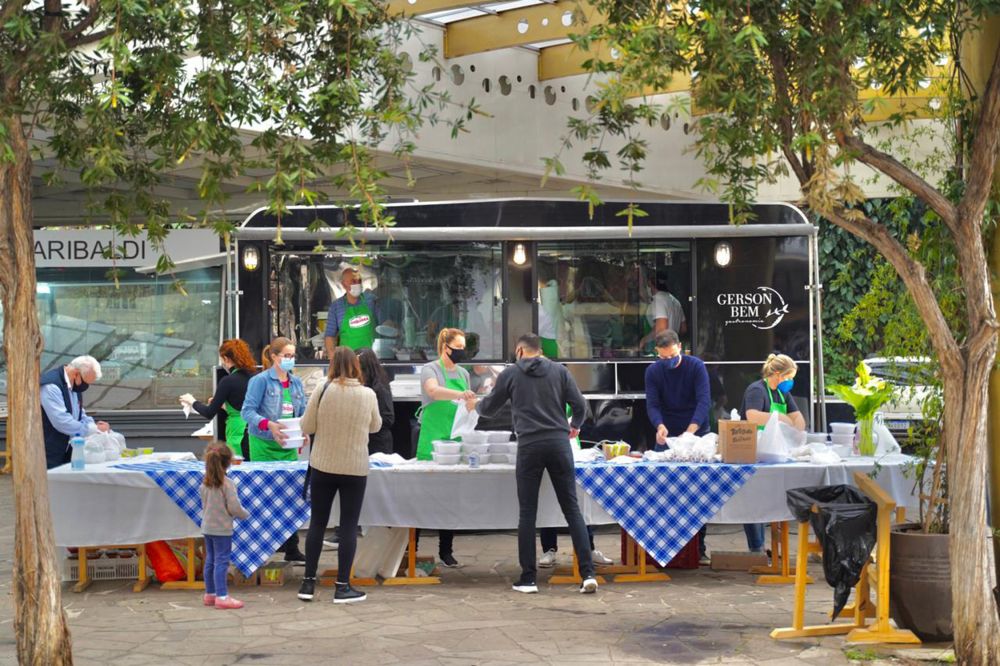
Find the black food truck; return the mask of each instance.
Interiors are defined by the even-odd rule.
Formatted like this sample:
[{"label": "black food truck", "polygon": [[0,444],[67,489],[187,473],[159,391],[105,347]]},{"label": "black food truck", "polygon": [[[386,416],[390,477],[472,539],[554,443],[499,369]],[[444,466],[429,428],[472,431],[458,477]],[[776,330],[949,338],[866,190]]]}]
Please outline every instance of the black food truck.
[{"label": "black food truck", "polygon": [[[389,373],[396,411],[394,450],[408,458],[414,454],[414,415],[420,401],[419,366],[437,358],[436,333],[444,326],[465,330],[474,390],[487,391],[497,373],[511,360],[516,339],[526,331],[539,333],[547,356],[567,365],[588,400],[589,412],[580,437],[585,442],[625,439],[636,451],[652,446],[653,432],[645,411],[644,371],[654,358],[652,331],[661,318],[679,335],[685,351],[704,360],[710,373],[712,423],[738,408],[746,385],[757,379],[768,353],[785,353],[800,363],[793,392],[811,429],[822,430],[822,357],[816,228],[799,209],[787,204],[756,204],[752,222],[733,226],[726,203],[644,202],[630,229],[623,214],[628,203],[610,201],[589,215],[587,203],[568,200],[510,199],[388,205],[395,226],[387,229],[364,228],[351,209],[333,206],[293,208],[278,220],[263,209],[253,212],[233,235],[236,270],[229,273],[228,332],[258,350],[277,335],[293,339],[298,350],[297,371],[309,389],[321,382],[327,366],[324,340],[331,303],[345,294],[340,275],[347,266],[359,270],[366,301],[375,303],[376,329],[372,347]],[[480,426],[509,430],[508,416]],[[352,242],[342,231],[346,221],[357,227]]]}]

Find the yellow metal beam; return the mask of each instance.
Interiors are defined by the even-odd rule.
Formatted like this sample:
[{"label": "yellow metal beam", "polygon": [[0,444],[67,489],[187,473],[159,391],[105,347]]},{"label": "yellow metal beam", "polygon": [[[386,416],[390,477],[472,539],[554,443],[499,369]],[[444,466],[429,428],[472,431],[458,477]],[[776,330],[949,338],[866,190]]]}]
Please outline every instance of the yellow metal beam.
[{"label": "yellow metal beam", "polygon": [[515,9],[494,15],[473,18],[449,23],[444,36],[444,54],[446,58],[451,58],[516,46],[567,38],[569,34],[583,32],[589,24],[602,21],[602,17],[592,5],[566,1]]},{"label": "yellow metal beam", "polygon": [[400,15],[410,17],[442,11],[477,6],[477,4],[485,4],[486,0],[478,3],[474,1],[465,0],[388,0],[388,10],[391,15]]}]

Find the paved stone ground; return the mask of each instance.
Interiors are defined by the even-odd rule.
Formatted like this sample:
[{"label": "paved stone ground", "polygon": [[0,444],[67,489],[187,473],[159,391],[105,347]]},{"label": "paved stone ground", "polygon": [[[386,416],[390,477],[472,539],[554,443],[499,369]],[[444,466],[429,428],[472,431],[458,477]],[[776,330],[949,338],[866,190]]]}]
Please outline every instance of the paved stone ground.
[{"label": "paved stone ground", "polygon": [[[518,594],[509,588],[519,572],[514,533],[458,534],[455,553],[465,568],[443,571],[443,585],[368,588],[368,601],[346,606],[332,606],[330,588],[324,588],[312,604],[296,599],[300,568],[283,588],[237,588],[237,595],[247,603],[240,611],[219,611],[201,606],[199,593],[155,589],[134,595],[126,582],[99,582],[80,595],[63,586],[63,601],[71,626],[76,664],[398,664],[418,665],[511,664],[730,664],[767,663],[775,666],[840,664],[876,656],[870,650],[844,651],[841,637],[778,642],[767,637],[773,627],[791,624],[792,587],[756,586],[751,575],[701,570],[672,572],[671,583],[606,584],[594,595],[579,595],[573,587],[541,585],[539,595]],[[0,665],[14,664],[11,586],[13,542],[13,502],[10,478],[0,476]],[[823,623],[832,602],[832,591],[824,585],[814,586],[807,608],[807,623]],[[731,527],[709,534],[709,547],[735,551],[746,547],[741,528]],[[598,533],[598,547],[610,554],[618,552],[618,534],[609,530]],[[436,553],[436,539],[428,534],[424,552]],[[335,551],[325,551],[322,563],[335,564]],[[559,536],[562,548],[569,548],[569,536]],[[923,659],[938,655],[940,651],[923,651]],[[819,564],[810,572],[821,579]]]}]

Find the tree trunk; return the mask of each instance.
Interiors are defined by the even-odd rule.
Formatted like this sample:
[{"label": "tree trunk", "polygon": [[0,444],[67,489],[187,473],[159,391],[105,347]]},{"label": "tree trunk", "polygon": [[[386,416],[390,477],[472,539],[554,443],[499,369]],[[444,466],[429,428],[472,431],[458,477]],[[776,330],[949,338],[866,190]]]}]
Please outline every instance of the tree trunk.
[{"label": "tree trunk", "polygon": [[72,663],[71,640],[61,602],[61,576],[57,565],[47,485],[39,389],[39,360],[42,344],[36,307],[36,288],[32,230],[31,193],[31,160],[20,119],[9,116],[0,120],[6,126],[15,157],[14,161],[0,165],[0,267],[0,293],[3,305],[4,348],[8,369],[8,404],[7,443],[16,462],[13,467],[15,522],[15,546],[13,571],[14,619],[18,662],[23,665],[55,666]]},{"label": "tree trunk", "polygon": [[987,455],[987,398],[990,372],[996,353],[995,335],[985,353],[970,361],[963,376],[945,376],[945,416],[942,440],[947,449],[948,496],[950,517],[950,549],[953,610],[954,647],[959,663],[973,665],[1000,663],[1000,622],[992,593],[993,579],[992,543],[986,517]]}]

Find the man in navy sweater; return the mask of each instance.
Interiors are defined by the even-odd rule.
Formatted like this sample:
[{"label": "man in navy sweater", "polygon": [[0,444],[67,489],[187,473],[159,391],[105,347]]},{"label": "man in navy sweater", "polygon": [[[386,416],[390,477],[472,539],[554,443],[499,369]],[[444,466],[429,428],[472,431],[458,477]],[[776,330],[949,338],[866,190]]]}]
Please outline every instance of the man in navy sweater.
[{"label": "man in navy sweater", "polygon": [[[708,373],[702,360],[690,355],[684,356],[677,334],[669,329],[658,334],[655,339],[658,360],[647,368],[645,375],[646,405],[649,419],[656,432],[656,451],[665,450],[667,437],[676,437],[688,432],[701,436],[709,433],[709,412],[711,401]],[[699,547],[701,563],[708,564],[705,541],[705,526],[699,532]]]}]

